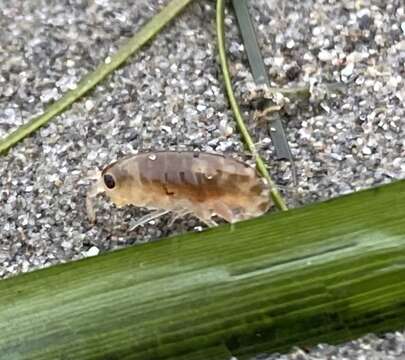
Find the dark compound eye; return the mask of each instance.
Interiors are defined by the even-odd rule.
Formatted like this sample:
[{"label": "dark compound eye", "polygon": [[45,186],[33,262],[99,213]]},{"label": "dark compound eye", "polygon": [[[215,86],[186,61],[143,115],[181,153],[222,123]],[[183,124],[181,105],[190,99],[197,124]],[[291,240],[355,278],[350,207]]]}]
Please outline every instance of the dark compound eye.
[{"label": "dark compound eye", "polygon": [[115,186],[115,181],[113,176],[108,174],[104,175],[103,179],[105,184],[108,189],[113,189]]}]

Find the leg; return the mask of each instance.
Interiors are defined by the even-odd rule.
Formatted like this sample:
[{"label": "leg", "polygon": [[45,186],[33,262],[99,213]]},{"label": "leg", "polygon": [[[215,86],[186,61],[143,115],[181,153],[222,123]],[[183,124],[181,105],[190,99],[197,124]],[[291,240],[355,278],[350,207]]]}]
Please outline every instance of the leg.
[{"label": "leg", "polygon": [[145,224],[152,220],[164,215],[170,212],[170,210],[162,209],[158,209],[160,210],[156,210],[138,219],[134,225],[129,231],[133,231],[134,230],[141,225]]},{"label": "leg", "polygon": [[200,217],[196,215],[195,215],[197,218],[209,227],[211,228],[214,227],[218,226],[218,225],[215,221],[210,218],[206,218]]},{"label": "leg", "polygon": [[102,186],[101,186],[99,182],[98,182],[93,185],[92,185],[87,193],[86,198],[86,208],[88,217],[91,223],[95,224],[96,217],[94,207],[93,205],[94,199],[98,194],[103,192],[104,191]]},{"label": "leg", "polygon": [[219,202],[215,204],[215,208],[213,209],[216,214],[225,220],[229,223],[230,223],[230,232],[234,231],[236,222],[242,220],[241,215],[236,210],[232,211],[229,207],[222,202]]},{"label": "leg", "polygon": [[215,227],[219,225],[213,220],[212,219],[212,212],[209,210],[198,208],[197,208],[193,210],[192,214],[209,227]]},{"label": "leg", "polygon": [[171,227],[176,220],[180,218],[185,216],[186,215],[191,213],[191,211],[187,209],[184,209],[174,213],[172,217],[172,218],[168,224],[169,227]]},{"label": "leg", "polygon": [[212,209],[215,214],[222,218],[229,223],[233,223],[237,220],[231,209],[221,201],[219,201],[215,203],[213,209]]},{"label": "leg", "polygon": [[88,171],[87,176],[83,179],[88,180],[96,180],[100,179],[101,175],[102,172],[100,170],[96,169]]}]

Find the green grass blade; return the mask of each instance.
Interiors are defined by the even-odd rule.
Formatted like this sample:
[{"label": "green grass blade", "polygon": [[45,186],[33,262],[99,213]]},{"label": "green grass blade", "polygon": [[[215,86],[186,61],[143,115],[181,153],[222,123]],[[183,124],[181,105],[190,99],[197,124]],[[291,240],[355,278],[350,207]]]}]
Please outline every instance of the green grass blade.
[{"label": "green grass blade", "polygon": [[[270,83],[262,56],[260,51],[252,21],[249,13],[247,1],[245,0],[233,0],[232,2],[239,26],[243,41],[243,42],[248,58],[253,77],[257,85],[265,85],[270,89]],[[273,142],[277,159],[284,159],[290,161],[293,167],[293,160],[292,156],[283,125],[280,119],[277,118],[270,121],[272,130],[270,133],[271,138]]]},{"label": "green grass blade", "polygon": [[271,194],[274,202],[277,207],[282,210],[288,210],[284,200],[278,190],[275,184],[271,178],[266,166],[261,158],[258,154],[253,141],[246,126],[237,101],[233,91],[225,47],[224,22],[224,8],[225,0],[218,0],[216,10],[216,25],[219,59],[222,71],[225,87],[231,108],[240,131],[249,151],[256,157],[257,168],[270,184],[271,188]]},{"label": "green grass blade", "polygon": [[270,83],[263,59],[261,54],[252,21],[249,13],[247,1],[243,0],[232,0],[232,4],[236,15],[243,41],[244,46],[249,62],[253,77],[257,84],[266,85],[270,86]]},{"label": "green grass blade", "polygon": [[393,184],[346,196],[323,203],[266,216],[231,226],[224,226],[200,233],[188,234],[34,272],[0,282],[0,354],[3,359],[34,360],[79,359],[161,360],[176,359],[229,359],[231,354],[242,360],[261,352],[285,351],[294,345],[308,346],[321,342],[337,343],[371,332],[390,331],[404,328],[405,318],[405,180]]},{"label": "green grass blade", "polygon": [[78,84],[76,89],[69,91],[58,100],[47,108],[44,114],[32,119],[0,141],[0,154],[7,151],[21,140],[28,136],[62,112],[99,83],[127,60],[132,55],[144,45],[185,8],[192,0],[172,0],[167,6],[163,7],[161,11],[142,27],[140,31],[137,33],[111,57],[108,62],[106,61],[99,65],[94,71],[83,78]]}]

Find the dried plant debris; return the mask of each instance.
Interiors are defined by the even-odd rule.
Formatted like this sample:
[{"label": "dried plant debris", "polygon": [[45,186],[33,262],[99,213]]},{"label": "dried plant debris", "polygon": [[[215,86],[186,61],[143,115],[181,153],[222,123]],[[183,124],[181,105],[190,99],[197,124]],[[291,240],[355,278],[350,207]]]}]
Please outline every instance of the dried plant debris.
[{"label": "dried plant debris", "polygon": [[[146,48],[83,99],[50,124],[22,142],[0,159],[0,278],[6,276],[173,234],[201,228],[203,224],[189,216],[168,227],[170,216],[164,216],[129,233],[130,224],[147,212],[136,208],[114,209],[112,203],[100,198],[97,219],[102,226],[93,227],[86,219],[85,195],[90,183],[86,178],[88,171],[136,150],[198,150],[240,155],[246,160],[245,152],[228,106],[218,69],[215,28],[215,4],[208,0],[195,3]],[[249,106],[242,107],[261,155],[269,164],[270,171],[292,206],[311,203],[405,177],[405,6],[401,0],[374,1],[256,0],[249,3],[272,86],[283,89],[302,86],[311,90],[310,97],[302,100],[285,97],[279,98],[281,110],[268,113],[269,122],[273,116],[281,116],[296,163],[299,183],[295,189],[292,185],[289,162],[272,162],[273,150],[267,127],[260,126],[253,116],[256,109]],[[74,86],[81,77],[110,55],[168,1],[115,2],[100,0],[88,1],[0,1],[0,137],[4,136],[28,119],[42,112],[46,106]],[[229,11],[225,22],[234,84],[239,94],[248,93],[248,85],[253,83],[234,15]],[[347,354],[336,349],[335,359],[353,359],[366,350],[357,348]],[[328,350],[317,350],[305,355],[307,359],[325,358]],[[388,346],[383,348],[384,359],[401,359]],[[341,92],[325,91],[336,83]],[[294,352],[288,359],[299,359]]]}]

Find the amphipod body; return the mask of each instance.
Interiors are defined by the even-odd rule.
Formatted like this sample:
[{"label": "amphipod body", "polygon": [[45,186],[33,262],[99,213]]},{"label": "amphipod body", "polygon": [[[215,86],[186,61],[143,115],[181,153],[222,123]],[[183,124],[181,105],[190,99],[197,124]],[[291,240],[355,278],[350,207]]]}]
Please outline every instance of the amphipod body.
[{"label": "amphipod body", "polygon": [[90,219],[95,221],[95,215],[92,204],[92,200],[98,193],[105,192],[110,199],[119,207],[130,205],[156,210],[137,221],[136,226],[169,212],[174,212],[175,218],[188,214],[192,214],[211,227],[217,224],[211,219],[215,215],[231,223],[258,216],[266,212],[271,207],[270,190],[265,179],[259,176],[255,169],[237,160],[217,154],[192,152],[161,151],[163,152],[144,153],[128,156],[109,165],[99,174],[97,183],[90,189],[87,199],[87,206]]}]

